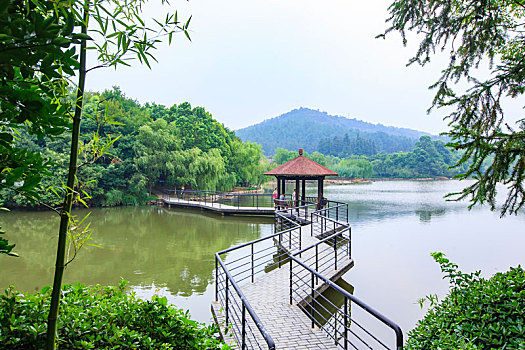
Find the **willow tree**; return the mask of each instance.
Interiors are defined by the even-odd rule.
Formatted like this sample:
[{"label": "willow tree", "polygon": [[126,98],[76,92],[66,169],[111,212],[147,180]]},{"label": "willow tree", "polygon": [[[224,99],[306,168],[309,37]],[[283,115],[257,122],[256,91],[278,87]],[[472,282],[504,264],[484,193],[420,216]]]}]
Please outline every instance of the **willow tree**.
[{"label": "willow tree", "polygon": [[[492,210],[496,209],[497,183],[506,185],[507,197],[501,208],[501,215],[518,212],[525,203],[524,179],[525,175],[525,120],[520,112],[510,110],[506,102],[512,100],[522,102],[525,86],[525,0],[398,0],[389,7],[390,15],[387,21],[391,25],[380,38],[394,31],[400,32],[404,44],[408,42],[407,33],[412,32],[420,41],[417,51],[407,64],[427,65],[438,50],[449,53],[449,60],[437,81],[430,86],[437,91],[429,111],[433,108],[447,107],[453,110],[446,118],[449,122],[450,130],[445,134],[451,137],[450,146],[465,153],[456,165],[469,164],[468,169],[459,179],[474,178],[475,182],[458,193],[450,194],[454,199],[470,198],[471,205],[489,203]],[[517,123],[511,124],[507,119],[512,113]]]}]

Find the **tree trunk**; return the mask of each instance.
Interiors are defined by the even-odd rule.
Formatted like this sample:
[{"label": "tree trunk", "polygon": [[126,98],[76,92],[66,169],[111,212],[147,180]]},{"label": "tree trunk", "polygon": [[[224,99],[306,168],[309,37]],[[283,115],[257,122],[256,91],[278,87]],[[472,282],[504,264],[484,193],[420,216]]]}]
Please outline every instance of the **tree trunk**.
[{"label": "tree trunk", "polygon": [[[50,308],[48,316],[48,323],[46,341],[46,349],[51,350],[55,349],[56,336],[57,330],[57,322],[61,292],[62,279],[65,266],[65,256],[67,236],[70,216],[74,194],[75,179],[77,170],[78,150],[80,127],[86,71],[86,40],[82,38],[80,46],[80,56],[79,79],[74,117],[73,122],[69,169],[64,201],[60,217],[61,216],[54,278],[53,285]],[[81,27],[81,32],[87,35],[88,8],[84,8],[84,21]],[[85,6],[89,5],[87,0]]]}]

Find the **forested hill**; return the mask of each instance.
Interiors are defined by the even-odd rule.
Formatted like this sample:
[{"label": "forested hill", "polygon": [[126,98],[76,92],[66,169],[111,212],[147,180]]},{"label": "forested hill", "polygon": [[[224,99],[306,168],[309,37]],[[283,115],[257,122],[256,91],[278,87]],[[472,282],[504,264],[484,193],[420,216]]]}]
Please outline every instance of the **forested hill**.
[{"label": "forested hill", "polygon": [[244,141],[260,143],[266,155],[273,155],[278,147],[290,150],[296,150],[302,148],[309,152],[317,151],[326,154],[337,156],[345,156],[349,154],[362,155],[369,155],[381,152],[390,153],[412,150],[421,136],[430,135],[427,133],[411,129],[391,127],[338,116],[329,115],[325,112],[304,108],[299,108],[274,118],[266,120],[258,124],[235,131],[236,135]]}]

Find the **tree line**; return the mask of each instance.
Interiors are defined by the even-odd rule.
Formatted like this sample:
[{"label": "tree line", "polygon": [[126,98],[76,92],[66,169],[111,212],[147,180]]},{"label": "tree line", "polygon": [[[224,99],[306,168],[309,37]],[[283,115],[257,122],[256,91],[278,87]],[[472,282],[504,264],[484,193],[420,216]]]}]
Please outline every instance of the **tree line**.
[{"label": "tree line", "polygon": [[[84,97],[83,120],[80,147],[80,164],[77,175],[79,182],[77,190],[86,193],[85,201],[90,205],[132,205],[144,203],[158,186],[176,188],[208,190],[230,190],[236,185],[260,185],[264,180],[264,173],[270,167],[259,145],[252,143],[244,143],[230,130],[218,122],[202,107],[193,107],[187,102],[169,107],[152,103],[141,104],[125,95],[117,86],[101,93],[97,92],[86,93]],[[66,176],[70,136],[64,135],[58,138],[41,138],[22,131],[19,140],[19,146],[34,152],[41,152],[46,160],[52,163],[51,169],[52,177],[44,177],[37,191],[42,202],[56,207],[61,201],[61,188]],[[6,207],[29,207],[39,205],[10,189],[2,189],[0,194]],[[93,144],[109,137],[112,142],[107,154],[101,157],[93,157]]]},{"label": "tree line", "polygon": [[[462,156],[461,152],[453,151],[445,146],[444,142],[440,140],[433,140],[428,136],[421,136],[411,152],[383,153],[365,155],[342,153],[346,157],[339,157],[331,155],[326,155],[319,152],[305,153],[305,156],[337,172],[339,176],[353,178],[370,178],[374,177],[385,178],[418,178],[441,177],[451,177],[467,171],[467,164],[450,169],[459,162]],[[273,163],[282,164],[295,157],[297,153],[278,148],[273,158]],[[352,142],[344,146],[351,148]]]}]

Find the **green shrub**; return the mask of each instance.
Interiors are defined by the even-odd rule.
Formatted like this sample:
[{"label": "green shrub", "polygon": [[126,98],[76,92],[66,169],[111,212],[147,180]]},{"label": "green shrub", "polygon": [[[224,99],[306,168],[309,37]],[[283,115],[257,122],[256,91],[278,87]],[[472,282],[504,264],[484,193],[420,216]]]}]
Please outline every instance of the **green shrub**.
[{"label": "green shrub", "polygon": [[[71,285],[64,285],[58,327],[58,349],[219,349],[229,348],[214,338],[218,330],[215,325],[209,326],[190,320],[188,313],[168,305],[166,297],[154,297],[152,301],[144,301],[124,292],[126,282],[122,281],[118,287],[87,287],[83,284]],[[44,348],[47,315],[50,297],[50,287],[45,287],[39,292],[28,294],[17,292],[10,288],[0,298],[0,343],[4,349],[39,349]]]},{"label": "green shrub", "polygon": [[431,303],[431,307],[423,320],[419,321],[416,327],[408,333],[408,339],[406,345],[407,349],[525,349],[525,273],[521,266],[511,269],[504,273],[497,273],[489,279],[480,277],[480,271],[469,274],[463,273],[441,253],[432,253],[434,259],[439,263],[446,278],[450,279],[451,287],[450,292],[441,302],[437,302],[437,297],[426,297]]},{"label": "green shrub", "polygon": [[105,194],[106,197],[105,204],[107,206],[117,206],[122,204],[123,200],[123,192],[117,189],[112,189],[112,190]]}]

